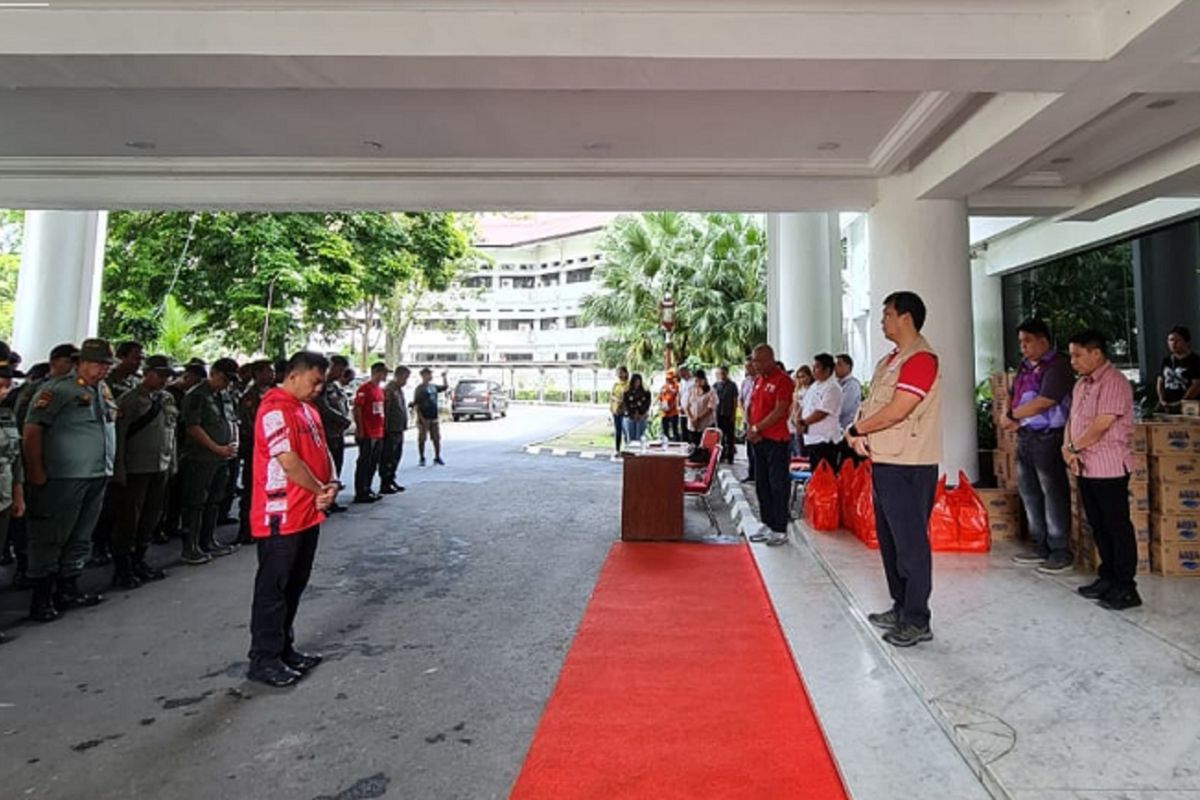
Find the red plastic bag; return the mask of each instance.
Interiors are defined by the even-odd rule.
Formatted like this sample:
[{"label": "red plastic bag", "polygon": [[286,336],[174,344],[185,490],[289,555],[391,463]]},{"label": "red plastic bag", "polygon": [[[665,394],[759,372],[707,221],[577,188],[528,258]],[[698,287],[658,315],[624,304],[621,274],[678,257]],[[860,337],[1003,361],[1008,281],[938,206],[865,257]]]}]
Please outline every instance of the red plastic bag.
[{"label": "red plastic bag", "polygon": [[840,510],[840,527],[854,533],[857,529],[857,517],[855,503],[858,478],[858,472],[852,460],[847,459],[841,466],[837,476]]},{"label": "red plastic bag", "polygon": [[936,488],[934,504],[929,523],[929,537],[932,551],[956,551],[958,547],[958,535],[956,518],[954,510],[950,503],[946,489],[946,477],[942,476],[939,480]]},{"label": "red plastic bag", "polygon": [[966,475],[960,471],[957,486],[949,492],[947,498],[954,513],[958,534],[957,551],[962,552],[985,553],[990,551],[990,528],[987,508],[971,485]]},{"label": "red plastic bag", "polygon": [[873,496],[873,482],[871,462],[867,461],[857,469],[855,482],[853,488],[856,526],[854,530],[855,535],[869,548],[878,549],[879,544],[876,531],[874,501]]},{"label": "red plastic bag", "polygon": [[819,531],[834,531],[838,529],[839,519],[839,505],[837,480],[829,464],[823,460],[805,487],[804,508],[804,518],[811,529]]}]

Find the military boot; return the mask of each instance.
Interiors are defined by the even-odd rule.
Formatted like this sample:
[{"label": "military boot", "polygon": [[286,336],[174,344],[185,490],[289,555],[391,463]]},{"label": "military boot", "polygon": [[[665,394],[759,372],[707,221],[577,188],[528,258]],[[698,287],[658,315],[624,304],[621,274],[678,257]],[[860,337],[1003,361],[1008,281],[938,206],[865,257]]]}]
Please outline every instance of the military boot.
[{"label": "military boot", "polygon": [[15,552],[16,564],[12,582],[12,588],[16,590],[30,589],[33,585],[31,580],[27,576],[28,558],[26,553],[23,548],[18,547]]},{"label": "military boot", "polygon": [[112,583],[113,589],[135,589],[141,585],[141,581],[134,572],[132,556],[126,553],[118,553],[113,556],[114,569]]},{"label": "military boot", "polygon": [[201,565],[210,562],[212,557],[200,549],[198,531],[189,530],[182,531],[183,549],[181,560],[186,564],[191,565]]},{"label": "military boot", "polygon": [[92,607],[97,605],[103,601],[103,596],[84,592],[78,587],[78,575],[68,577],[59,577],[56,582],[54,594],[54,604],[57,609],[64,611],[71,608]]},{"label": "military boot", "polygon": [[135,576],[144,583],[145,582],[162,580],[166,577],[166,573],[149,565],[145,560],[145,555],[148,549],[143,547],[138,549],[135,554],[132,561],[132,569]]},{"label": "military boot", "polygon": [[58,618],[58,613],[53,604],[54,576],[45,576],[45,577],[30,579],[33,588],[29,618],[34,621],[41,622],[53,621]]},{"label": "military boot", "polygon": [[202,538],[199,544],[201,550],[212,558],[221,557],[229,555],[236,551],[237,547],[224,544],[217,540],[215,534],[211,533]]}]

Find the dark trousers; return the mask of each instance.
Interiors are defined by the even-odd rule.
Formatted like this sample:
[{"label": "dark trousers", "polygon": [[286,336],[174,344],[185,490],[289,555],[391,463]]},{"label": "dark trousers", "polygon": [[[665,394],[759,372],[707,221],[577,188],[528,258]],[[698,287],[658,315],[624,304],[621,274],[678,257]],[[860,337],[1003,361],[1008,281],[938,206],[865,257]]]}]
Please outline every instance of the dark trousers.
[{"label": "dark trousers", "polygon": [[161,519],[165,503],[168,473],[164,472],[127,475],[124,486],[116,487],[118,498],[117,522],[114,532],[112,546],[114,555],[136,555],[146,550]]},{"label": "dark trousers", "polygon": [[1065,464],[1062,458],[1063,430],[1059,429],[1041,432],[1021,428],[1018,441],[1018,488],[1025,510],[1034,549],[1044,556],[1061,555],[1070,558],[1070,491]]},{"label": "dark trousers", "polygon": [[688,418],[681,413],[678,417],[679,423],[680,439],[683,441],[691,441],[690,434],[691,431]]},{"label": "dark trousers", "polygon": [[1097,577],[1111,583],[1115,589],[1131,589],[1136,587],[1137,549],[1135,534],[1130,517],[1128,493],[1129,476],[1117,478],[1079,478],[1080,499],[1088,521],[1091,526],[1101,561]]},{"label": "dark trousers", "polygon": [[621,414],[613,414],[612,416],[614,427],[614,435],[615,449],[618,453],[621,451],[624,432],[624,425],[625,415]]},{"label": "dark trousers", "polygon": [[662,417],[662,433],[669,441],[676,442],[681,441],[680,419],[678,415],[673,416],[666,416]]},{"label": "dark trousers", "polygon": [[718,416],[717,421],[717,426],[721,432],[721,439],[722,451],[721,460],[725,463],[733,464],[736,450],[734,416]]},{"label": "dark trousers", "polygon": [[214,547],[214,538],[218,515],[228,486],[229,461],[208,461],[184,460],[181,465],[183,517],[190,537],[185,543],[185,553],[188,549],[188,543],[197,543],[202,551]]},{"label": "dark trousers", "polygon": [[390,431],[385,433],[381,448],[381,452],[379,464],[380,488],[384,488],[394,483],[402,457],[404,441],[404,431]]},{"label": "dark trousers", "polygon": [[269,662],[280,658],[293,649],[294,635],[293,626],[301,596],[308,583],[319,539],[319,526],[314,526],[301,532],[288,535],[274,535],[257,539],[258,566],[255,580],[250,627],[251,633],[251,646],[249,657],[253,663]]},{"label": "dark trousers", "polygon": [[371,494],[371,488],[373,479],[378,467],[382,450],[382,439],[370,439],[356,438],[358,453],[355,474],[355,497],[364,497]]},{"label": "dark trousers", "polygon": [[875,463],[872,468],[876,531],[889,591],[895,609],[904,623],[920,627],[928,625],[930,618],[928,602],[931,593],[932,561],[928,532],[928,524],[933,505],[938,475],[938,465],[913,466]]},{"label": "dark trousers", "polygon": [[81,575],[91,547],[91,534],[95,530],[104,500],[107,477],[82,479],[51,479],[41,487],[26,485],[29,572],[29,578],[40,578],[55,574],[65,578]]},{"label": "dark trousers", "polygon": [[821,462],[828,463],[831,469],[836,473],[840,464],[840,444],[831,442],[823,442],[814,444],[805,444],[805,451],[810,461],[810,469],[815,472]]},{"label": "dark trousers", "polygon": [[226,519],[231,516],[233,500],[238,494],[238,481],[242,461],[238,460],[227,461],[228,467],[226,477],[226,485],[219,508],[219,519]]},{"label": "dark trousers", "polygon": [[763,439],[753,445],[756,482],[755,486],[762,522],[775,533],[786,533],[789,520],[790,476],[789,469],[788,442]]},{"label": "dark trousers", "polygon": [[748,480],[755,481],[755,469],[756,459],[754,453],[755,446],[747,439],[745,444],[748,464],[748,471],[747,476]]},{"label": "dark trousers", "polygon": [[247,543],[251,540],[250,521],[250,513],[253,494],[253,456],[247,456],[241,460],[241,492],[239,502],[239,518],[238,540],[243,543]]},{"label": "dark trousers", "polygon": [[344,465],[345,445],[345,438],[343,434],[327,431],[327,445],[331,455],[336,471],[335,479],[340,482],[342,471]]}]

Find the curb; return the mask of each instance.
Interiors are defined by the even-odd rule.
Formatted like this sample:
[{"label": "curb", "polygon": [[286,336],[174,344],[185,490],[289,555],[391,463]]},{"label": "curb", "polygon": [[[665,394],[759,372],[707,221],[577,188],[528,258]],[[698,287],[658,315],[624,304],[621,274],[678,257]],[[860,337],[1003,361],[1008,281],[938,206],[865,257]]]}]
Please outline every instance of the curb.
[{"label": "curb", "polygon": [[585,460],[615,462],[620,459],[615,456],[607,456],[601,452],[595,451],[573,450],[528,444],[523,447],[523,452],[529,455],[577,458]]},{"label": "curb", "polygon": [[764,526],[756,516],[745,496],[744,489],[731,469],[719,469],[718,474],[718,480],[721,486],[722,493],[738,532],[748,540],[750,536],[760,531]]}]

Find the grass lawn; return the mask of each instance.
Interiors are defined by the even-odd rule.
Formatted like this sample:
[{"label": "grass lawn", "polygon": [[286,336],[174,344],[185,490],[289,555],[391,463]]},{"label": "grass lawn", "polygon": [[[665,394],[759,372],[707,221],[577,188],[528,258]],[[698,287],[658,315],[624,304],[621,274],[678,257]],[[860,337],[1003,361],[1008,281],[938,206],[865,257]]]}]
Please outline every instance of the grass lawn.
[{"label": "grass lawn", "polygon": [[564,434],[537,443],[538,446],[560,448],[571,450],[586,450],[610,452],[614,449],[612,421],[610,416],[606,415],[582,425]]}]

